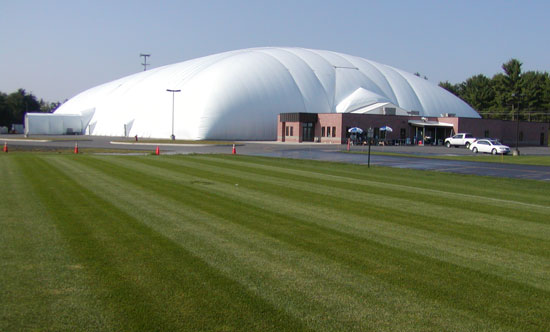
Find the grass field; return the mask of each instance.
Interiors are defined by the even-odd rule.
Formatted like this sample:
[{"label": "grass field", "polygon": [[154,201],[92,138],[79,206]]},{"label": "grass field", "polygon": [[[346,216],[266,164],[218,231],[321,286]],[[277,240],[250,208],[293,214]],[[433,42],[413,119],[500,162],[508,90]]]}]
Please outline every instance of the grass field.
[{"label": "grass field", "polygon": [[[408,153],[378,152],[371,151],[371,154],[376,155],[398,156],[420,158],[434,159],[451,160],[465,161],[484,162],[499,163],[516,164],[529,165],[550,166],[550,156],[542,155],[520,155],[522,156],[504,155],[478,154],[455,156],[431,155],[423,154],[421,155]],[[368,154],[368,152],[361,150],[363,151],[342,151],[342,152],[362,154]]]},{"label": "grass field", "polygon": [[331,163],[225,155],[155,156],[117,156],[17,153],[0,155],[0,331],[200,331],[344,331],[550,331],[550,183],[522,180],[502,179]]}]

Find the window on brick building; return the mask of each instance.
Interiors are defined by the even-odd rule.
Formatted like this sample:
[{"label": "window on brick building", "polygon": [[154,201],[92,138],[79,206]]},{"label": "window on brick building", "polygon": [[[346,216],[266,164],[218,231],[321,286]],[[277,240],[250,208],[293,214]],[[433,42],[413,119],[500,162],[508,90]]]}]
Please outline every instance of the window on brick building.
[{"label": "window on brick building", "polygon": [[290,127],[290,136],[293,136],[293,127]]},{"label": "window on brick building", "polygon": [[334,125],[332,128],[332,137],[336,137],[336,128]]},{"label": "window on brick building", "polygon": [[325,127],[320,128],[322,129],[321,132],[321,137],[325,137]]},{"label": "window on brick building", "polygon": [[286,136],[289,136],[289,126],[286,126],[285,131]]},{"label": "window on brick building", "polygon": [[331,136],[330,132],[331,128],[332,127],[326,127],[326,136],[329,137]]}]

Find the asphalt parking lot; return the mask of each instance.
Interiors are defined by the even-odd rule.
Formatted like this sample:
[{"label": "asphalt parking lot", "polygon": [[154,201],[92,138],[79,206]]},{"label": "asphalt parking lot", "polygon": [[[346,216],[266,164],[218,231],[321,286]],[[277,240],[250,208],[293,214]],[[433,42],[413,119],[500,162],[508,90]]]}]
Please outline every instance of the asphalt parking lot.
[{"label": "asphalt parking lot", "polygon": [[[447,160],[422,158],[424,156],[449,156],[472,155],[472,152],[464,148],[448,148],[441,146],[371,146],[371,152],[390,152],[404,154],[401,156],[371,155],[370,164],[372,165],[467,174],[550,181],[550,167],[544,166],[518,165],[513,164]],[[46,150],[73,149],[76,141],[80,148],[93,148],[115,150],[131,150],[137,153],[152,153],[158,145],[162,154],[217,153],[232,153],[232,145],[167,144],[145,143],[128,141],[127,144],[113,143],[122,139],[118,137],[88,136],[75,136],[73,141],[69,136],[35,137],[31,140],[27,139],[20,135],[0,135],[0,144],[7,142],[8,146],[21,150]],[[238,154],[331,161],[360,164],[367,164],[369,155],[344,153],[347,146],[336,144],[259,142],[238,142],[236,148]],[[529,155],[550,156],[550,147],[520,147],[521,155]],[[367,146],[352,146],[351,151],[369,151]]]}]

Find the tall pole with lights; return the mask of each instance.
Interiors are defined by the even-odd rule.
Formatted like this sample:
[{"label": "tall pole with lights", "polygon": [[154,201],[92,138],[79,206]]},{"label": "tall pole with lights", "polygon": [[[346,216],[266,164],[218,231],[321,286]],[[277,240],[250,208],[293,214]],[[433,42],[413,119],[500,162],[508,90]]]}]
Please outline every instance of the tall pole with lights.
[{"label": "tall pole with lights", "polygon": [[[520,122],[519,118],[520,112],[520,102],[518,99],[518,105],[516,109],[516,144],[515,151],[513,151],[513,155],[515,156],[519,156],[520,155],[519,146],[519,128]],[[514,100],[516,96],[516,94],[514,93],[512,93],[513,100],[512,101],[512,111],[514,108]]]},{"label": "tall pole with lights", "polygon": [[174,129],[174,103],[175,93],[177,92],[181,92],[181,90],[180,89],[174,90],[176,89],[166,89],[167,92],[171,92],[173,96],[172,111],[172,127],[171,136],[171,140],[175,140]]}]

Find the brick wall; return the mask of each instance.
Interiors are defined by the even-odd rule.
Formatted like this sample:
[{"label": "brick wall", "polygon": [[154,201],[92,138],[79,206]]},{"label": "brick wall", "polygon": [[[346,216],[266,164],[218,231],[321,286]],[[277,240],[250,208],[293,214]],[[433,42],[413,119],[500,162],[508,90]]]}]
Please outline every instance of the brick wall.
[{"label": "brick wall", "polygon": [[278,115],[277,122],[277,142],[301,142],[301,126],[299,122],[280,122],[280,115]]},{"label": "brick wall", "polygon": [[318,121],[315,125],[315,141],[323,143],[331,143],[342,144],[342,135],[346,133],[342,133],[345,128],[342,127],[342,116],[339,114],[319,114]]},{"label": "brick wall", "polygon": [[[421,116],[408,116],[374,115],[343,113],[345,114],[331,113],[320,113],[314,127],[314,142],[345,144],[347,140],[346,136],[348,128],[359,127],[365,130],[369,128],[378,128],[389,125],[394,131],[386,134],[386,141],[399,140],[409,138],[412,142],[415,135],[415,127],[409,125],[408,120],[422,120]],[[426,120],[453,124],[452,133],[465,132],[471,133],[478,138],[483,138],[487,137],[499,139],[506,145],[515,146],[517,122],[501,120],[448,117],[431,117]],[[548,138],[550,127],[548,123],[530,122],[520,122],[520,145],[540,146],[542,139],[543,145],[548,146]],[[281,122],[278,116],[277,141],[283,142],[302,142],[302,136],[301,122]],[[451,134],[451,128],[439,131]],[[437,137],[438,140],[445,137]]]},{"label": "brick wall", "polygon": [[[421,117],[407,117],[403,116],[381,115],[348,114],[341,114],[342,118],[342,122],[343,134],[341,138],[341,143],[346,143],[346,132],[347,128],[358,127],[366,131],[369,128],[379,128],[385,126],[390,126],[394,131],[390,133],[386,133],[386,140],[396,140],[401,139],[401,129],[405,129],[405,138],[412,138],[414,131],[408,123],[409,120],[419,120]],[[321,118],[321,114],[319,114],[319,118]]]},{"label": "brick wall", "polygon": [[[499,139],[504,144],[511,146],[515,146],[517,133],[517,121],[484,119],[459,118],[459,131],[472,133],[476,138],[483,138],[487,137]],[[540,146],[542,137],[543,145],[548,146],[549,123],[527,122],[520,121],[519,126],[519,145],[523,145]]]}]

